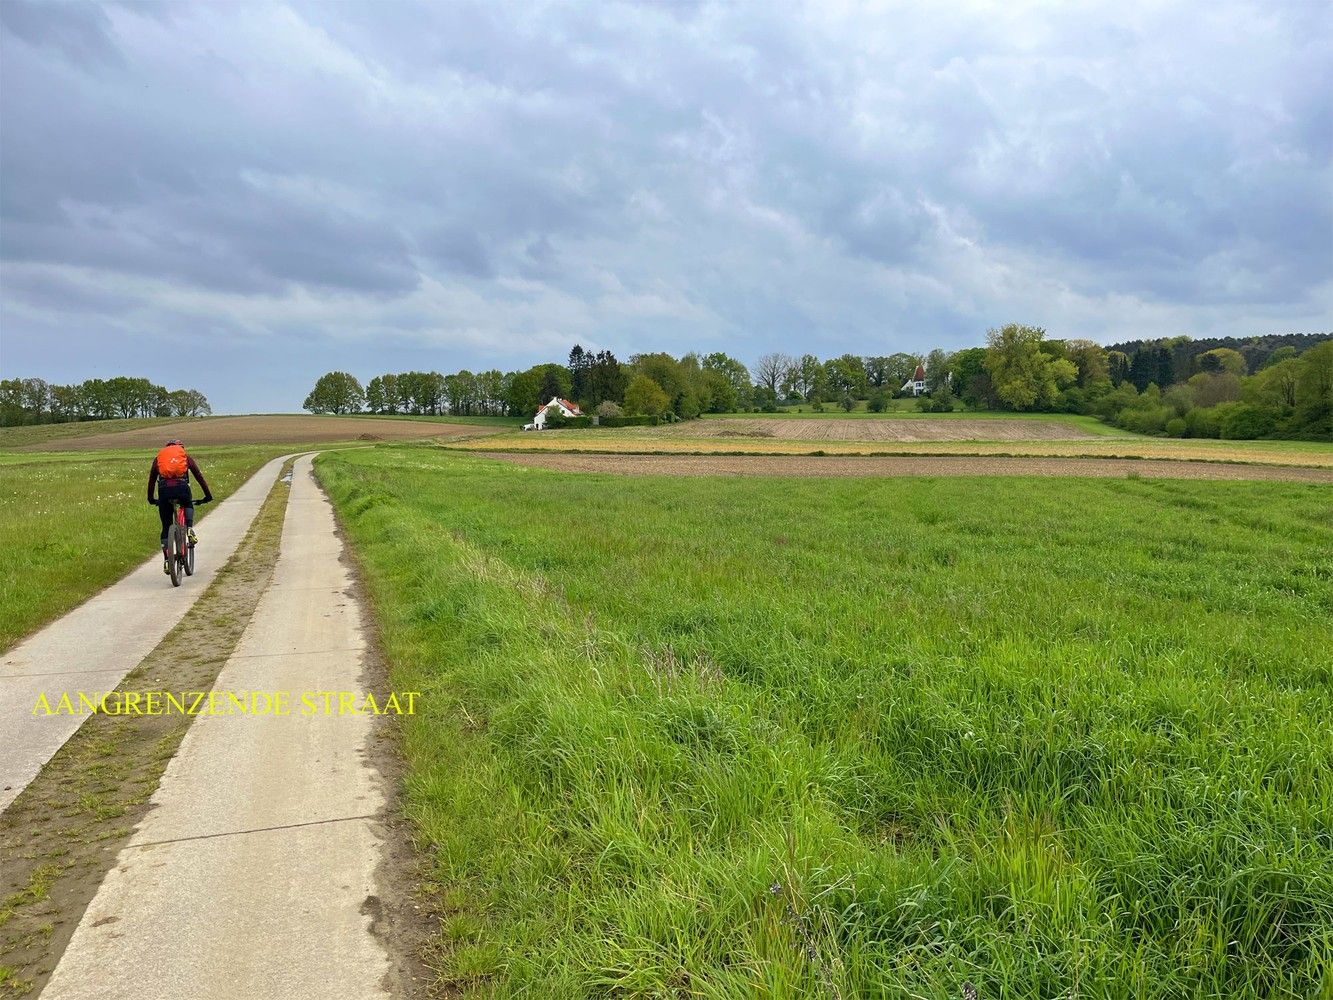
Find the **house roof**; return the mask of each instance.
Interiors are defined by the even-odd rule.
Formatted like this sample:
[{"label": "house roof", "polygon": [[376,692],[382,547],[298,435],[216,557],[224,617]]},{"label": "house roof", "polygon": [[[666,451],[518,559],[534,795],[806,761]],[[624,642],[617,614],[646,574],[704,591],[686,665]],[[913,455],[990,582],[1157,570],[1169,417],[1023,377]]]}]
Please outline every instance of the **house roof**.
[{"label": "house roof", "polygon": [[569,400],[557,397],[553,397],[551,401],[541,405],[537,411],[535,416],[539,416],[552,405],[558,404],[575,416],[582,416],[582,412],[578,405]]},{"label": "house roof", "polygon": [[913,381],[924,381],[925,377],[925,370],[923,365],[919,364],[915,370]]}]

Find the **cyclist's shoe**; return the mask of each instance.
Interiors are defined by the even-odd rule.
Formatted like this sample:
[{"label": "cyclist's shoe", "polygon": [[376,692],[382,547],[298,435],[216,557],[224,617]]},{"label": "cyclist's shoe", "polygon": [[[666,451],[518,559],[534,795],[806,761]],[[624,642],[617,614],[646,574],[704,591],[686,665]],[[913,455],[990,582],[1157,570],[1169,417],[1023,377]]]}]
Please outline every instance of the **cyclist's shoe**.
[{"label": "cyclist's shoe", "polygon": [[187,537],[189,545],[193,548],[197,543],[197,537],[193,528],[189,528]]},{"label": "cyclist's shoe", "polygon": [[169,558],[164,558],[163,567],[163,573],[169,575],[171,571],[170,562]]}]

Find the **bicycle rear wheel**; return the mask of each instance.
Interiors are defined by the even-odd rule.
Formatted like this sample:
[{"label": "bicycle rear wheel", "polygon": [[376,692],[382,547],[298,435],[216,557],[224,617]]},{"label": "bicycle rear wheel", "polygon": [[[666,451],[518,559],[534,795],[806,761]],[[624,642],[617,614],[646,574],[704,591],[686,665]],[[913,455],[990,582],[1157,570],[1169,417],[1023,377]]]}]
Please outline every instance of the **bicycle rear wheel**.
[{"label": "bicycle rear wheel", "polygon": [[179,524],[173,524],[169,536],[169,556],[170,575],[173,586],[178,587],[181,582],[181,568],[182,564],[181,553],[185,542],[183,530]]}]

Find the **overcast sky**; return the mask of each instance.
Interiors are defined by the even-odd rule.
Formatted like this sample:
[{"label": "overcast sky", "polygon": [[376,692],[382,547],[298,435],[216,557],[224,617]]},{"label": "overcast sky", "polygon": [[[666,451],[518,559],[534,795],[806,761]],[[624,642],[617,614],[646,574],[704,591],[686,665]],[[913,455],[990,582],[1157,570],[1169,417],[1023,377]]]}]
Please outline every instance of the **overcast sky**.
[{"label": "overcast sky", "polygon": [[0,371],[64,382],[121,373],[204,390],[218,411],[295,410],[318,373],[342,367],[365,379],[384,370],[515,368],[564,357],[573,343],[617,352],[724,350],[749,363],[767,351],[873,354],[981,344],[987,328],[1015,320],[1105,342],[1140,337],[1333,330],[1333,31],[1329,3],[1148,5],[1028,5],[673,4],[335,3],[289,6],[0,2]]}]

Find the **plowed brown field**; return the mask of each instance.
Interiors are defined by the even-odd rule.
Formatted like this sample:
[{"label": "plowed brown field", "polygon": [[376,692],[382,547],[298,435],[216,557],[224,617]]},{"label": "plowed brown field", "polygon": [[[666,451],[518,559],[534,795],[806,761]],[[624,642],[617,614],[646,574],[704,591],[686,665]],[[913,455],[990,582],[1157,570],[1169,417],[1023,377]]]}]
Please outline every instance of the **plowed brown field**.
[{"label": "plowed brown field", "polygon": [[630,455],[481,453],[488,457],[520,465],[564,471],[685,476],[726,475],[749,476],[851,477],[956,476],[1037,476],[1124,477],[1132,475],[1150,478],[1289,481],[1333,484],[1333,469],[1320,469],[1161,460],[1055,458],[1006,458],[979,456],[871,456],[863,457]]},{"label": "plowed brown field", "polygon": [[833,441],[900,441],[1018,441],[1084,439],[1096,436],[1070,423],[1044,420],[994,418],[914,418],[873,419],[787,418],[701,420],[652,429],[654,434],[664,436],[675,434],[692,437],[744,438]]},{"label": "plowed brown field", "polygon": [[388,419],[307,415],[258,415],[213,417],[158,424],[133,430],[58,439],[31,444],[15,449],[26,451],[81,451],[156,447],[174,436],[182,439],[187,446],[292,443],[307,444],[350,441],[395,441],[442,437],[457,438],[494,433],[509,429],[503,426],[469,425],[405,419]]}]

